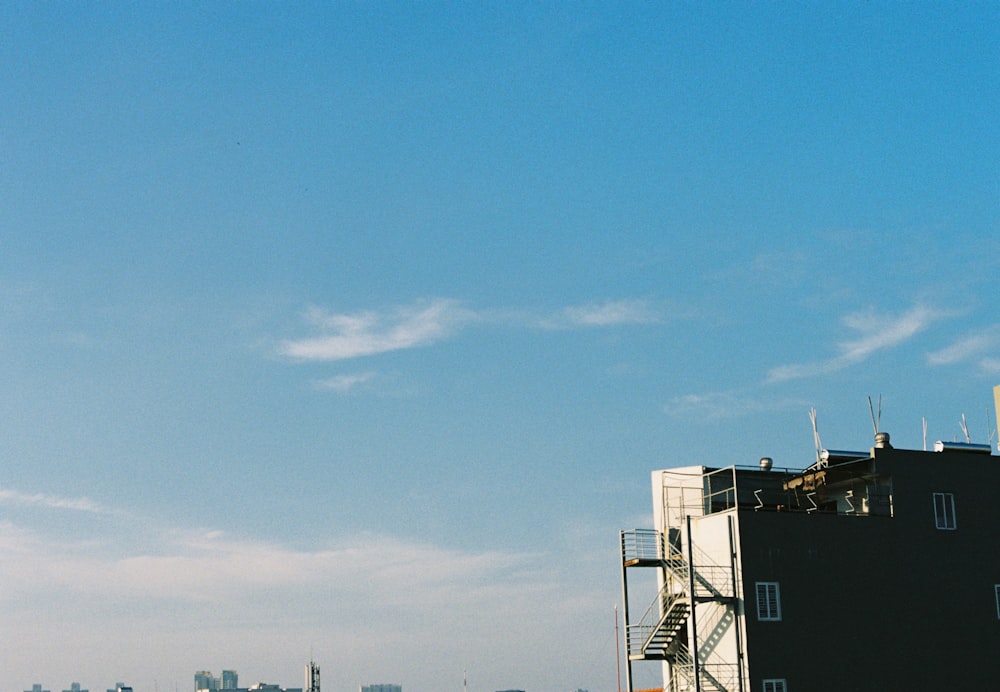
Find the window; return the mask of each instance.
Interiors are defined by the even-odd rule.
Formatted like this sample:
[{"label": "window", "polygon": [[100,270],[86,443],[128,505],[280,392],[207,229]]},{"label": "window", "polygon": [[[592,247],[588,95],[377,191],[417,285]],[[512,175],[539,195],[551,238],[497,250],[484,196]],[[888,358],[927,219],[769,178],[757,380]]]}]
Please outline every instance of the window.
[{"label": "window", "polygon": [[763,682],[763,692],[787,692],[786,679],[765,679]]},{"label": "window", "polygon": [[938,530],[955,530],[957,526],[953,493],[939,493],[935,492],[933,496],[935,520],[935,525]]},{"label": "window", "polygon": [[781,616],[779,586],[778,582],[756,582],[757,616],[759,621],[781,621]]},{"label": "window", "polygon": [[997,614],[998,619],[1000,619],[1000,584],[995,584],[995,598],[996,602]]}]

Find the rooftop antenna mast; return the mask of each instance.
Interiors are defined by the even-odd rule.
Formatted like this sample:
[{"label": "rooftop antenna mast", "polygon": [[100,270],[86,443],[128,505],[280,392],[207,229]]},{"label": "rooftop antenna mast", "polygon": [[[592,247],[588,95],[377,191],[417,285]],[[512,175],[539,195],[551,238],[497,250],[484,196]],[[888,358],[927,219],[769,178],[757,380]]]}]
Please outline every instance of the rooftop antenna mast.
[{"label": "rooftop antenna mast", "polygon": [[922,417],[923,437],[923,451],[927,451],[927,434],[928,426],[926,417]]},{"label": "rooftop antenna mast", "polygon": [[868,401],[875,435],[877,436],[879,432],[880,421],[882,406],[882,397],[880,393],[878,400],[877,415],[874,408],[871,396],[868,397]]},{"label": "rooftop antenna mast", "polygon": [[815,406],[809,410],[809,415],[812,426],[814,440],[816,459],[816,466],[820,468],[821,460],[822,445],[818,431],[817,412]]},{"label": "rooftop antenna mast", "polygon": [[987,406],[986,413],[986,427],[988,434],[988,443],[992,450],[994,438],[996,437],[997,431],[992,425],[990,418],[988,407]]},{"label": "rooftop antenna mast", "polygon": [[965,437],[966,443],[971,443],[971,437],[968,428],[966,419],[966,415],[963,413],[961,416],[961,420],[960,422],[961,428]]},{"label": "rooftop antenna mast", "polygon": [[[1000,385],[998,385],[993,388],[994,398],[995,414],[997,419],[998,437],[1000,437]],[[998,439],[998,451],[1000,451],[1000,439]]]}]

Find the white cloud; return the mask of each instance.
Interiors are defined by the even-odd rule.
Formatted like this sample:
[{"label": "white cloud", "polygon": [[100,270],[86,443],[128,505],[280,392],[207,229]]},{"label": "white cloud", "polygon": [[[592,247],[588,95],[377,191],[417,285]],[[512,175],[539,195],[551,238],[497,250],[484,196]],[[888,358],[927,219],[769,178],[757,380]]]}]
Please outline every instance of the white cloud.
[{"label": "white cloud", "polygon": [[995,354],[1000,350],[1000,325],[992,325],[978,331],[968,334],[950,345],[927,355],[927,362],[932,365],[951,365],[967,362],[975,362],[983,373],[991,374],[998,371],[998,359]]},{"label": "white cloud", "polygon": [[355,602],[377,603],[379,609],[417,603],[423,608],[463,603],[471,605],[501,583],[510,582],[512,588],[539,588],[528,567],[530,555],[488,550],[467,552],[371,534],[312,550],[295,549],[264,541],[230,539],[218,533],[163,532],[154,549],[131,549],[120,536],[106,537],[99,546],[90,538],[75,544],[51,539],[6,521],[0,524],[0,544],[6,554],[18,556],[0,565],[0,579],[5,584],[3,602],[70,598],[98,610],[116,603],[211,603],[221,609],[238,608],[255,594],[268,593],[269,609],[293,608],[305,594],[324,593],[323,600],[338,599],[344,608]]},{"label": "white cloud", "polygon": [[10,504],[24,506],[31,506],[55,509],[64,509],[99,514],[110,514],[117,513],[117,510],[107,508],[85,497],[77,498],[68,498],[40,493],[30,494],[8,489],[0,488],[0,504]]},{"label": "white cloud", "polygon": [[376,376],[376,372],[370,371],[368,372],[336,376],[316,381],[316,388],[335,391],[341,393],[345,393],[357,386],[370,381]]},{"label": "white cloud", "polygon": [[646,324],[658,322],[660,317],[645,300],[620,300],[580,306],[568,307],[563,311],[564,320],[571,325],[593,327],[602,327],[635,324]]},{"label": "white cloud", "polygon": [[282,355],[301,361],[338,361],[428,345],[450,336],[459,326],[477,318],[475,313],[460,306],[456,300],[438,299],[425,304],[399,308],[383,314],[372,311],[365,311],[353,314],[328,314],[318,308],[312,308],[307,315],[308,320],[325,332],[320,336],[284,341],[278,350]]},{"label": "white cloud", "polygon": [[[370,310],[353,313],[329,313],[317,307],[310,308],[306,314],[306,320],[320,331],[321,335],[282,341],[278,349],[280,355],[300,361],[339,361],[430,345],[450,337],[467,324],[475,322],[553,329],[607,327],[656,323],[662,318],[645,300],[621,300],[567,307],[554,316],[539,318],[520,311],[504,310],[472,311],[454,299],[436,299],[431,301],[380,312]],[[318,386],[341,392],[371,378],[359,379],[355,376],[341,376],[318,382]]]},{"label": "white cloud", "polygon": [[877,352],[897,346],[909,340],[938,320],[947,317],[949,313],[918,305],[898,317],[894,317],[873,312],[856,313],[845,316],[842,321],[847,326],[860,334],[856,339],[840,342],[837,346],[840,355],[825,360],[808,363],[777,366],[769,371],[767,381],[776,382],[828,374],[862,362]]},{"label": "white cloud", "polygon": [[733,390],[700,394],[691,394],[675,397],[664,407],[664,412],[671,416],[709,420],[715,420],[738,417],[764,411],[782,410],[797,406],[805,406],[804,402],[796,400],[753,397]]}]

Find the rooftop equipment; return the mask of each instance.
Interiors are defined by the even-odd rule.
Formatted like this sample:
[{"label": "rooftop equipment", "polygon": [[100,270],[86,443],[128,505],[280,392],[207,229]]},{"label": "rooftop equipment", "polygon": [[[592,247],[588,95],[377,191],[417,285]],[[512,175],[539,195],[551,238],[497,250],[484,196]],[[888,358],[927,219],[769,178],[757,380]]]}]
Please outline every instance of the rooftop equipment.
[{"label": "rooftop equipment", "polygon": [[869,457],[870,453],[865,451],[831,450],[825,449],[820,452],[820,459],[824,465],[835,464]]},{"label": "rooftop equipment", "polygon": [[934,442],[934,452],[961,452],[983,454],[991,454],[992,449],[990,444],[983,444],[956,442],[939,441]]}]

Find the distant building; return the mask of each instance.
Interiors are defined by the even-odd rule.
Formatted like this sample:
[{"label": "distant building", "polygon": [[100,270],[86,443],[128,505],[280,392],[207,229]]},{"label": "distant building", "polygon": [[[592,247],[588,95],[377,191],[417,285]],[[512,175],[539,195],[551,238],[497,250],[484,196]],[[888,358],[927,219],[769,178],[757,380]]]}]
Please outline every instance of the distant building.
[{"label": "distant building", "polygon": [[202,690],[208,690],[212,692],[219,690],[239,690],[237,671],[231,670],[223,670],[221,677],[214,677],[210,671],[199,671],[194,674],[194,680],[195,692]]},{"label": "distant building", "polygon": [[[195,692],[307,692],[304,688],[289,687],[285,688],[277,684],[259,682],[247,688],[238,687],[238,673],[233,670],[224,670],[219,678],[213,676],[211,672],[202,670],[194,673]],[[311,692],[319,692],[319,666],[311,662],[310,664],[315,670],[315,689]],[[309,666],[307,666],[307,677],[309,672]],[[107,692],[115,692],[111,690]]]},{"label": "distant building", "polygon": [[[628,692],[633,692],[632,665],[646,660],[662,667],[662,689],[673,691],[752,692],[880,692],[886,690],[996,690],[1000,668],[1000,553],[994,549],[1000,530],[1000,461],[985,444],[937,442],[933,451],[893,449],[886,433],[878,433],[869,452],[822,451],[805,470],[777,470],[766,457],[755,467],[686,466],[652,472],[654,528],[620,532]],[[635,601],[632,578],[638,574],[649,598]],[[724,450],[713,449],[710,456],[718,458]]]},{"label": "distant building", "polygon": [[34,683],[31,690],[27,690],[24,692],[51,692],[48,690],[44,690],[42,684]]},{"label": "distant building", "polygon": [[305,668],[305,692],[320,692],[320,668],[314,661],[310,661]]},{"label": "distant building", "polygon": [[220,682],[218,678],[215,678],[210,671],[199,671],[194,674],[194,686],[195,692],[202,690],[218,690],[220,686]]},{"label": "distant building", "polygon": [[69,690],[63,690],[63,692],[89,692],[89,690],[81,689],[81,685],[77,682],[72,682]]},{"label": "distant building", "polygon": [[401,692],[401,685],[391,684],[373,684],[360,687],[360,692]]},{"label": "distant building", "polygon": [[121,682],[116,682],[115,687],[106,691],[109,692],[133,692],[133,688],[130,686],[128,686]]}]

